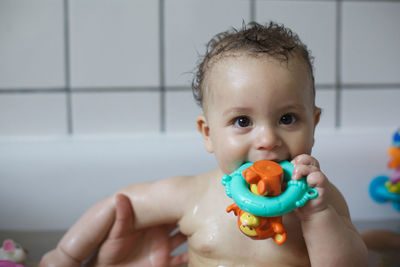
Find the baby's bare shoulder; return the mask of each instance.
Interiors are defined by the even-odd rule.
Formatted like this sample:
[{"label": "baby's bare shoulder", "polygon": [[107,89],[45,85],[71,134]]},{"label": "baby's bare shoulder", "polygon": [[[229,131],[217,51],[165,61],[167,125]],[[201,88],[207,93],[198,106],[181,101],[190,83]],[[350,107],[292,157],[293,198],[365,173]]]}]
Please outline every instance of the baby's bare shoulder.
[{"label": "baby's bare shoulder", "polygon": [[215,175],[216,171],[212,171],[204,173],[193,175],[177,176],[158,180],[150,182],[144,182],[130,185],[118,191],[117,193],[122,193],[132,197],[140,195],[145,195],[153,197],[162,197],[166,195],[174,195],[174,197],[184,196],[189,195],[193,195],[193,193],[200,191],[204,188],[208,186],[209,182]]},{"label": "baby's bare shoulder", "polygon": [[215,180],[218,175],[218,170],[213,170],[215,171],[211,171],[195,175],[189,176],[178,176],[165,179],[155,182],[153,186],[156,188],[162,188],[165,190],[169,190],[175,193],[178,188],[183,193],[187,193],[191,195],[196,192],[199,192],[203,190],[206,190],[210,183]]},{"label": "baby's bare shoulder", "polygon": [[203,180],[209,178],[209,174],[199,174],[201,175],[185,176],[178,176],[151,182],[145,182],[128,186],[116,192],[127,195],[131,202],[137,218],[136,222],[140,227],[152,225],[156,223],[173,223],[180,220],[185,212],[197,199],[201,195],[200,193],[208,184]]},{"label": "baby's bare shoulder", "polygon": [[351,221],[350,214],[348,206],[344,197],[337,187],[333,184],[331,182],[329,186],[330,188],[330,201],[329,199],[330,204],[342,218],[343,218],[347,225],[354,229],[356,229],[355,228]]}]

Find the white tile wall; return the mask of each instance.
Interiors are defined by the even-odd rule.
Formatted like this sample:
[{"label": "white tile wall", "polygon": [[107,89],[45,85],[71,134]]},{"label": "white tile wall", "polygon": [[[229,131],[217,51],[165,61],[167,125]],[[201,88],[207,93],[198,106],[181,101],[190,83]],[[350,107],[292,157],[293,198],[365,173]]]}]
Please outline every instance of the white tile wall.
[{"label": "white tile wall", "polygon": [[179,132],[196,131],[197,127],[196,122],[196,117],[202,113],[201,109],[195,102],[191,91],[172,91],[166,93],[166,131],[169,133]]},{"label": "white tile wall", "polygon": [[61,0],[44,0],[38,1],[22,0],[18,1],[10,0],[2,0],[0,3],[0,88],[27,88],[50,87],[65,87],[64,66],[63,17],[63,6]]},{"label": "white tile wall", "polygon": [[[68,0],[68,10],[64,9],[64,1],[60,0],[21,1],[3,0],[0,4],[0,90],[60,88],[66,87],[64,53],[69,50],[70,82],[73,92],[85,87],[85,93],[73,94],[71,115],[65,101],[61,101],[57,108],[48,112],[57,114],[61,112],[71,117],[73,134],[133,133],[147,131],[158,131],[163,128],[170,133],[193,130],[192,117],[197,111],[190,93],[184,90],[172,91],[174,87],[189,87],[198,54],[204,54],[206,44],[212,36],[233,26],[240,27],[243,21],[249,22],[252,10],[256,20],[261,23],[271,20],[280,22],[293,29],[308,44],[316,58],[315,63],[316,82],[326,88],[317,92],[317,102],[324,110],[319,128],[333,129],[338,121],[340,127],[349,127],[349,109],[362,110],[362,106],[347,88],[343,88],[341,102],[335,104],[335,82],[341,87],[350,83],[357,88],[360,98],[376,103],[374,95],[362,86],[369,83],[382,84],[384,88],[393,88],[393,94],[397,94],[397,85],[400,81],[400,54],[397,48],[400,44],[400,35],[396,34],[400,25],[400,2],[390,1],[331,1],[255,1],[254,11],[250,0],[190,0],[167,0],[159,7],[159,0],[139,1],[119,0]],[[13,133],[20,135],[64,133],[68,123],[64,115],[62,120],[41,130],[23,130],[19,127],[2,125],[0,135]],[[380,117],[387,106],[379,107],[388,101],[394,101],[392,95],[377,92],[380,102],[371,118],[375,118],[377,125],[398,123]],[[147,102],[145,109],[128,108],[129,104],[118,92],[110,99],[101,99],[107,95],[95,89],[102,88],[112,96],[116,87],[124,87],[122,91],[131,90],[128,99],[135,99],[133,103]],[[131,117],[138,111],[147,121],[144,127],[138,127],[126,122],[126,117]],[[24,117],[26,112],[24,106],[14,106],[12,114],[6,113],[1,116],[10,120]],[[341,58],[336,57],[336,34],[337,18],[341,18]],[[161,89],[160,79],[164,74],[167,91],[164,106],[159,100],[159,95],[155,90]],[[335,62],[340,62],[342,80],[335,81]],[[68,14],[69,42],[64,32],[64,14]],[[106,112],[95,104],[106,101],[109,108]],[[335,117],[337,107],[343,107],[338,118]],[[166,63],[160,68],[160,56],[164,57]],[[362,128],[368,124],[360,122],[355,124]],[[28,94],[16,92],[27,100]],[[10,98],[5,95],[0,95],[4,102]],[[25,125],[17,121],[8,125]],[[59,129],[62,124],[62,130],[56,131],[48,129]],[[142,96],[150,88],[149,95]],[[164,24],[159,28],[162,17]],[[39,95],[31,96],[36,100]],[[126,111],[130,116],[122,115]],[[161,11],[165,16],[159,17]],[[163,38],[159,39],[163,30]]]},{"label": "white tile wall", "polygon": [[66,97],[65,93],[47,93],[25,94],[11,94],[0,94],[0,136],[43,135],[67,135],[66,122],[67,117],[65,109]]},{"label": "white tile wall", "polygon": [[84,1],[70,0],[71,78],[71,87],[142,86],[159,86],[159,39],[158,0],[137,1],[123,0],[90,0]]},{"label": "white tile wall", "polygon": [[336,28],[335,17],[336,3],[333,1],[256,1],[256,21],[264,23],[272,20],[281,23],[290,28],[299,35],[300,39],[310,48],[315,59],[314,66],[316,83],[333,83],[335,76],[335,32]]},{"label": "white tile wall", "polygon": [[341,114],[343,126],[345,128],[352,128],[363,127],[372,129],[382,127],[400,127],[400,107],[399,103],[400,99],[400,88],[392,89],[387,89],[377,88],[375,89],[368,89],[364,90],[360,89],[347,89],[342,92],[342,105]]},{"label": "white tile wall", "polygon": [[160,108],[160,95],[156,92],[114,92],[84,93],[72,93],[73,111],[73,126],[75,134],[129,134],[147,132],[159,132]]},{"label": "white tile wall", "polygon": [[343,3],[343,32],[342,43],[343,47],[342,60],[342,78],[344,83],[400,83],[400,54],[399,50],[400,44],[400,2],[389,1],[375,2],[366,1],[346,2]]},{"label": "white tile wall", "polygon": [[190,1],[184,0],[167,0],[165,7],[165,30],[166,86],[190,86],[192,78],[191,72],[194,70],[198,58],[198,54],[203,55],[205,51],[205,46],[210,39],[216,34],[232,27],[238,27],[242,25],[242,21],[249,21],[250,10],[249,1],[241,0],[194,0]]}]

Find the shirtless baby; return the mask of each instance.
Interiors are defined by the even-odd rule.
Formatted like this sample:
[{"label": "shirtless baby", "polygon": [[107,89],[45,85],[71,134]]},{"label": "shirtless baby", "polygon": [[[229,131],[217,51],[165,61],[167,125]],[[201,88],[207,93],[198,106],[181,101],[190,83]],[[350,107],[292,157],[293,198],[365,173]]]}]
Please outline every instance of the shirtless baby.
[{"label": "shirtless baby", "polygon": [[[197,117],[197,127],[203,138],[206,150],[215,155],[219,168],[196,176],[176,177],[154,182],[131,185],[117,192],[128,197],[133,208],[135,219],[132,225],[133,229],[142,229],[163,224],[178,224],[181,232],[188,238],[189,266],[367,266],[367,250],[360,236],[352,224],[346,202],[340,193],[321,171],[317,160],[310,156],[314,141],[314,133],[321,111],[315,104],[314,76],[309,53],[305,45],[288,29],[273,22],[265,26],[251,23],[239,31],[230,31],[219,34],[210,41],[207,52],[200,65],[193,84],[195,98],[201,104],[204,114]],[[230,174],[245,162],[254,162],[260,160],[291,161],[294,166],[293,179],[307,178],[307,183],[318,191],[318,197],[308,202],[305,206],[283,216],[283,223],[288,234],[286,242],[277,246],[272,239],[254,240],[241,233],[237,226],[236,218],[232,213],[228,214],[225,210],[233,201],[226,196],[221,180],[223,174]],[[82,255],[82,249],[89,249],[100,244],[115,219],[115,194],[98,204],[78,221],[64,237],[55,251],[60,262],[71,260],[80,261],[75,255]],[[110,265],[131,266],[125,258],[121,262],[117,259]],[[165,266],[160,262],[152,262],[153,266]]]}]

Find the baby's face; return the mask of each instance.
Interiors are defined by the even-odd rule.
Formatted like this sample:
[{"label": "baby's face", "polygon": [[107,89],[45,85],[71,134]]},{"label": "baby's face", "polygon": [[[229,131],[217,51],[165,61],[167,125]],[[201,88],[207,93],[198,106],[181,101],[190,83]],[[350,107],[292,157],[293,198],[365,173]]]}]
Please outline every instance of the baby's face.
[{"label": "baby's face", "polygon": [[291,58],[288,63],[265,57],[258,58],[242,56],[222,58],[213,65],[209,71],[206,83],[206,99],[205,116],[199,116],[198,121],[199,129],[202,133],[206,143],[206,149],[210,152],[214,153],[220,168],[225,173],[231,173],[242,164],[248,161],[252,162],[265,159],[277,161],[284,160],[290,160],[296,156],[305,153],[310,154],[314,140],[314,130],[319,118],[319,109],[314,107],[311,78],[305,63],[297,58]]}]

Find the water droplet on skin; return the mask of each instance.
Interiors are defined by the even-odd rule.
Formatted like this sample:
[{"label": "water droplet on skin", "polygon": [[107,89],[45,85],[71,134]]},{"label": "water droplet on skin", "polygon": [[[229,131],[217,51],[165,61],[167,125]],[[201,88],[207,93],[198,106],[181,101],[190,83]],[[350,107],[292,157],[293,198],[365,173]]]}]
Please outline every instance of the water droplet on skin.
[{"label": "water droplet on skin", "polygon": [[198,210],[198,205],[194,205],[196,206],[193,208],[192,214],[193,216],[197,214]]}]

